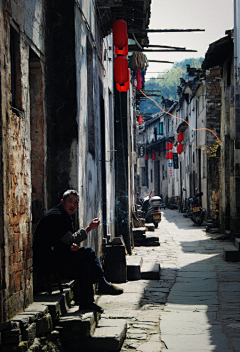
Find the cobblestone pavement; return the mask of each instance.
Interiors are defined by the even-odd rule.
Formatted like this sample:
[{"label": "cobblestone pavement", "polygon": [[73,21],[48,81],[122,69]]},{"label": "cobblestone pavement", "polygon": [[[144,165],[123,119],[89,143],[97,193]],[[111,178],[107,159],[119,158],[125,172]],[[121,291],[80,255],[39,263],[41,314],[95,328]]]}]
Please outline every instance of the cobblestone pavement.
[{"label": "cobblestone pavement", "polygon": [[110,319],[125,318],[128,323],[127,337],[120,352],[132,351],[151,352],[167,351],[171,352],[190,352],[217,351],[221,352],[240,351],[240,263],[232,263],[224,261],[222,254],[224,245],[235,247],[231,242],[216,240],[217,235],[211,235],[205,232],[204,226],[198,227],[176,210],[165,209],[163,213],[163,219],[154,234],[159,236],[161,247],[138,247],[133,250],[133,255],[143,257],[144,263],[161,263],[161,280],[144,280],[132,281],[119,285],[124,288],[124,294],[120,296],[100,296],[97,301],[105,310],[104,316]]}]

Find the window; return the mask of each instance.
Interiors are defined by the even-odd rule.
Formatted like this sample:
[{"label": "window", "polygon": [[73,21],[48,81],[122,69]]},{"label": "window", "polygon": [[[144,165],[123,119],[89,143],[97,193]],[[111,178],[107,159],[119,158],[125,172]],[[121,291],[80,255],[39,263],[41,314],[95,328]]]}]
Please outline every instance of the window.
[{"label": "window", "polygon": [[11,84],[12,102],[12,106],[17,108],[22,111],[21,93],[22,89],[21,88],[20,63],[19,65],[20,59],[20,37],[18,32],[12,27],[10,29],[10,51],[11,73]]},{"label": "window", "polygon": [[159,122],[158,127],[158,133],[159,135],[163,135],[163,122]]},{"label": "window", "polygon": [[87,99],[88,121],[88,149],[94,158],[95,156],[95,133],[94,114],[94,93],[93,72],[93,53],[91,45],[88,39],[87,42],[87,93]]}]

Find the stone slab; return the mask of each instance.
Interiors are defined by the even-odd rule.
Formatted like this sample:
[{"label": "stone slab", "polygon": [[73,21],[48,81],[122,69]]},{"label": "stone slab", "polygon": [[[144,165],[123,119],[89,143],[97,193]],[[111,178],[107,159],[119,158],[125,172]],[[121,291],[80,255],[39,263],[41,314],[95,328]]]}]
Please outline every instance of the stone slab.
[{"label": "stone slab", "polygon": [[96,351],[112,352],[119,351],[123,343],[126,336],[127,328],[127,324],[126,320],[122,319],[106,319],[102,318],[99,322],[97,327],[92,337],[90,337],[84,341],[70,341],[68,346],[79,351],[93,351],[98,352]]},{"label": "stone slab", "polygon": [[148,231],[155,231],[155,227],[154,223],[145,223],[145,227],[146,227]]},{"label": "stone slab", "polygon": [[143,259],[141,256],[137,256],[133,255],[134,256],[128,256],[126,257],[127,269],[127,280],[132,281],[141,279],[141,268],[143,263]]},{"label": "stone slab", "polygon": [[147,280],[159,280],[161,275],[161,268],[159,263],[144,262],[141,269],[141,278]]},{"label": "stone slab", "polygon": [[63,338],[69,340],[77,338],[78,339],[80,338],[84,340],[90,336],[92,336],[95,330],[97,323],[99,320],[101,315],[99,313],[83,311],[80,311],[78,307],[75,305],[72,309],[71,307],[68,312],[64,316],[59,319],[58,325],[63,328],[60,332]]},{"label": "stone slab", "polygon": [[223,248],[223,254],[225,261],[235,262],[236,261],[240,261],[240,251],[239,251],[236,249],[231,249]]},{"label": "stone slab", "polygon": [[235,245],[238,251],[240,251],[240,238],[235,238]]}]

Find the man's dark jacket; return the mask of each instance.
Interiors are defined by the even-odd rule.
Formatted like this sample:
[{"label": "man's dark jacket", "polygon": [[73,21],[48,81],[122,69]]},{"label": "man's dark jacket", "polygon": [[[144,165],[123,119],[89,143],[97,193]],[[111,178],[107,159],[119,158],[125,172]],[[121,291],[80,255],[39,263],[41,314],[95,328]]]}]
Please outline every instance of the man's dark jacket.
[{"label": "man's dark jacket", "polygon": [[73,219],[67,213],[64,209],[61,203],[54,207],[44,214],[37,226],[34,239],[34,265],[39,266],[46,269],[61,269],[65,267],[66,263],[66,257],[68,257],[70,250],[71,252],[70,246],[62,242],[61,238],[69,232],[73,233],[74,231]]}]

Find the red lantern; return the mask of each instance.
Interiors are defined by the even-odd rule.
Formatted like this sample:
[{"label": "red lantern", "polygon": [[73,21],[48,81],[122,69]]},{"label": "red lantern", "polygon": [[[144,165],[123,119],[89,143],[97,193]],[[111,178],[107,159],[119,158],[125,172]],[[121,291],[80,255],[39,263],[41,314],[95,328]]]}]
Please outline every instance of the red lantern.
[{"label": "red lantern", "polygon": [[139,116],[138,122],[140,125],[143,121],[144,123],[144,121],[141,116],[140,114]]},{"label": "red lantern", "polygon": [[115,47],[115,54],[116,56],[119,55],[127,56],[128,54],[128,42],[124,47],[119,49],[118,47]]},{"label": "red lantern", "polygon": [[172,150],[173,146],[173,143],[171,142],[169,143],[167,143],[167,145],[166,149],[168,150]]},{"label": "red lantern", "polygon": [[156,160],[156,154],[154,152],[152,155],[152,160]]},{"label": "red lantern", "polygon": [[179,132],[178,137],[178,143],[180,143],[183,139],[183,132]]},{"label": "red lantern", "polygon": [[173,160],[171,159],[173,159],[173,153],[171,152],[169,152],[169,159]]},{"label": "red lantern", "polygon": [[183,147],[182,143],[179,143],[177,147],[177,153],[180,154],[183,152]]},{"label": "red lantern", "polygon": [[118,83],[116,83],[116,87],[118,91],[123,92],[125,92],[129,90],[130,84],[130,69],[128,69],[129,77],[128,81],[123,85],[121,85]]},{"label": "red lantern", "polygon": [[128,61],[126,57],[122,56],[117,56],[114,60],[114,76],[115,80],[118,84],[123,85],[129,80]]},{"label": "red lantern", "polygon": [[169,159],[169,152],[167,152],[166,157],[166,159]]},{"label": "red lantern", "polygon": [[113,42],[114,46],[120,49],[127,45],[128,41],[127,28],[127,23],[123,20],[118,20],[113,23]]},{"label": "red lantern", "polygon": [[145,161],[148,161],[148,155],[145,156]]}]

